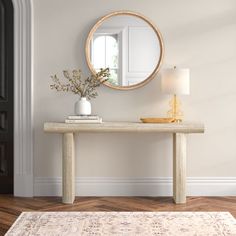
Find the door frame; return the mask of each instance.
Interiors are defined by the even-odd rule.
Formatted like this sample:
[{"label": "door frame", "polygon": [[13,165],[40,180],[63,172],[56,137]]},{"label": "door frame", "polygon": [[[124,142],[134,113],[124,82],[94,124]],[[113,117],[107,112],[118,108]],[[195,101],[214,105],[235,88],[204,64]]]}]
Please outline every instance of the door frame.
[{"label": "door frame", "polygon": [[12,0],[14,11],[14,196],[31,197],[34,195],[33,159],[33,27],[33,11],[32,0]]}]

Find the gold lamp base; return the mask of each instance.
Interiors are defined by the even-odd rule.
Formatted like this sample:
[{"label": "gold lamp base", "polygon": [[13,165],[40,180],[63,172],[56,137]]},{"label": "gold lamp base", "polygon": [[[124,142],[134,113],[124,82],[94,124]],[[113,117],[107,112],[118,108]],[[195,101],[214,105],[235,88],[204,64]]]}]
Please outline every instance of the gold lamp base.
[{"label": "gold lamp base", "polygon": [[170,100],[169,104],[171,109],[167,112],[168,117],[172,118],[173,120],[174,118],[174,122],[182,122],[183,118],[183,113],[180,109],[181,103],[179,99],[178,99],[176,95],[175,94],[171,100]]}]

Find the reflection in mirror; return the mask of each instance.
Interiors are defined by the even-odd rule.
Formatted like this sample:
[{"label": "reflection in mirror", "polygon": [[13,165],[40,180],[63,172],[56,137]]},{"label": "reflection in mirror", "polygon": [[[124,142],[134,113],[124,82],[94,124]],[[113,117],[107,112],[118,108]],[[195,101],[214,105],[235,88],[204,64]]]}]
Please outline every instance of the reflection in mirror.
[{"label": "reflection in mirror", "polygon": [[121,89],[123,87],[135,87],[135,85],[143,83],[157,72],[160,66],[163,52],[161,37],[157,29],[143,17],[139,17],[138,15],[126,14],[116,14],[108,17],[99,22],[96,28],[96,24],[91,31],[87,41],[89,49],[87,49],[86,54],[91,71],[98,71],[102,68],[110,68],[110,79],[106,82],[108,86]]},{"label": "reflection in mirror", "polygon": [[98,71],[102,68],[108,68],[110,69],[110,73],[109,82],[114,85],[119,85],[118,78],[118,67],[119,69],[118,62],[119,55],[118,50],[119,50],[118,43],[118,35],[114,34],[109,34],[101,33],[99,34],[95,34],[93,38],[92,48],[91,53],[92,51],[92,62],[95,70]]}]

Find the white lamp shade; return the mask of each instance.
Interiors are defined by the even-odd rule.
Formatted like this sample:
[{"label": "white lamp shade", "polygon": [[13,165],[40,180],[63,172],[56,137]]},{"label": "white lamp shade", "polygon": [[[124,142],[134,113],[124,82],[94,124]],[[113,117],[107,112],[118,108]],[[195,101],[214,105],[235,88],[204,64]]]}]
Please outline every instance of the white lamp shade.
[{"label": "white lamp shade", "polygon": [[189,69],[184,69],[175,68],[171,69],[167,69],[163,71],[161,81],[162,90],[164,93],[171,94],[181,95],[183,94],[188,95],[190,92],[190,82]]}]

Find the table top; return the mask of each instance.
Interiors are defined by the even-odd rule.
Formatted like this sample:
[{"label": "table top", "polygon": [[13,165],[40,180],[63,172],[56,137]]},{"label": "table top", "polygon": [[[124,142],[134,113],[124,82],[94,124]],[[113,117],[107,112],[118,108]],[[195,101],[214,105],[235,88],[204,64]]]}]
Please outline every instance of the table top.
[{"label": "table top", "polygon": [[170,123],[152,123],[130,122],[104,122],[100,124],[72,124],[56,122],[45,122],[44,125],[44,131],[54,133],[66,133],[89,132],[149,132],[172,133],[204,133],[204,125],[201,123],[190,122]]}]

